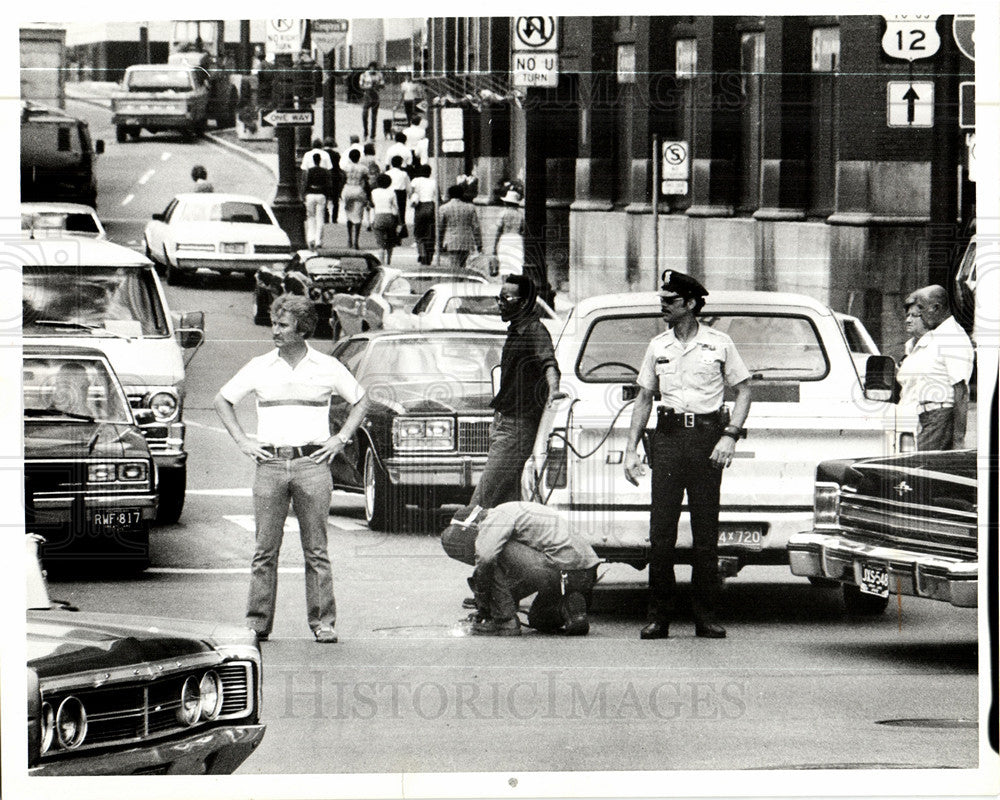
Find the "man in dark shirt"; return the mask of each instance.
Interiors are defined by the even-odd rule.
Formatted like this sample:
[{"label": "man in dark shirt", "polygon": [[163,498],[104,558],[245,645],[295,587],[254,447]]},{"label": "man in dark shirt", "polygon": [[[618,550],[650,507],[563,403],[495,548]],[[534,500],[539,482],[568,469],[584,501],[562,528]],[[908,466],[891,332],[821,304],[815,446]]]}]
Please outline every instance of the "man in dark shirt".
[{"label": "man in dark shirt", "polygon": [[501,357],[501,381],[499,390],[491,404],[495,411],[487,460],[483,473],[469,503],[491,509],[501,503],[520,499],[520,477],[525,462],[532,451],[540,419],[547,403],[566,396],[559,389],[560,376],[550,335],[540,321],[536,308],[536,289],[531,279],[523,275],[507,275],[498,296],[501,318],[510,324]]}]

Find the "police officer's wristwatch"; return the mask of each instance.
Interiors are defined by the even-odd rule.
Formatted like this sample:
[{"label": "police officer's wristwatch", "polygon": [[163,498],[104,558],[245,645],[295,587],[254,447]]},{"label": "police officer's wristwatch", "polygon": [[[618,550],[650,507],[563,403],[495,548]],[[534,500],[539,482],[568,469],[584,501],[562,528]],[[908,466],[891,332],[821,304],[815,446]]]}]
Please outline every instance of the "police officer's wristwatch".
[{"label": "police officer's wristwatch", "polygon": [[722,435],[731,437],[735,441],[746,437],[746,429],[744,428],[733,425],[727,425],[723,430]]}]

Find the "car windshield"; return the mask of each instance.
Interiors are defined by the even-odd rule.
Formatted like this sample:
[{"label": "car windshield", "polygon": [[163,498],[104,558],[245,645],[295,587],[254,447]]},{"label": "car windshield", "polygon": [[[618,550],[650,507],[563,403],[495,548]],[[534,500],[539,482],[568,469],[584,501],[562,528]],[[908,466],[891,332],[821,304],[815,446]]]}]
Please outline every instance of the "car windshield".
[{"label": "car windshield", "polygon": [[151,90],[156,91],[172,90],[177,91],[190,91],[192,87],[191,71],[187,69],[162,69],[160,70],[138,70],[130,73],[127,80],[128,90],[136,92]]},{"label": "car windshield", "polygon": [[96,238],[100,235],[101,231],[94,217],[88,213],[45,211],[41,212],[23,213],[21,217],[21,230],[30,231],[35,235],[48,234],[60,235],[64,233],[76,234]]},{"label": "car windshield", "polygon": [[503,336],[425,336],[406,338],[387,338],[373,342],[359,381],[372,392],[373,399],[384,402],[386,397],[398,400],[418,396],[447,403],[461,398],[480,397],[491,393],[491,369],[500,363]]},{"label": "car windshield", "polygon": [[495,296],[456,296],[448,299],[443,310],[447,313],[458,313],[499,316],[499,308]]},{"label": "car windshield", "polygon": [[271,225],[271,220],[262,204],[242,201],[225,201],[218,203],[186,203],[178,219],[190,222],[227,222]]},{"label": "car windshield", "polygon": [[[704,314],[699,317],[699,322],[729,335],[754,379],[766,381],[819,380],[827,374],[827,359],[816,330],[807,318],[790,315],[750,314]],[[577,364],[577,373],[582,380],[600,383],[632,382],[636,378],[649,341],[665,330],[665,324],[659,314],[637,317],[605,317],[595,322],[589,330]]]},{"label": "car windshield", "polygon": [[26,335],[62,336],[80,336],[87,332],[96,336],[167,336],[168,332],[166,316],[157,291],[151,267],[60,267],[25,265],[22,272],[22,300],[23,328]]},{"label": "car windshield", "polygon": [[24,412],[26,419],[53,418],[69,420],[99,421],[126,424],[131,422],[127,402],[117,381],[101,359],[64,356],[42,357],[24,356],[22,376]]}]

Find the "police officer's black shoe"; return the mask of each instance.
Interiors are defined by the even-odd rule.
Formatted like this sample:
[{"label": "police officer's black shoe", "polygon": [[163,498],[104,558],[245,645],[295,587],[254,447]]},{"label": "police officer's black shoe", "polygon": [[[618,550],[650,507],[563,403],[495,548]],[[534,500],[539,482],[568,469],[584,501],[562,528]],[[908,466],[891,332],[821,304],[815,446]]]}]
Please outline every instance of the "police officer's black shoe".
[{"label": "police officer's black shoe", "polygon": [[719,625],[712,623],[702,623],[696,624],[695,633],[697,637],[706,638],[712,638],[717,639],[726,638],[726,629]]},{"label": "police officer's black shoe", "polygon": [[657,639],[664,639],[669,637],[669,624],[665,622],[653,621],[645,626],[640,632],[640,639],[646,640]]}]

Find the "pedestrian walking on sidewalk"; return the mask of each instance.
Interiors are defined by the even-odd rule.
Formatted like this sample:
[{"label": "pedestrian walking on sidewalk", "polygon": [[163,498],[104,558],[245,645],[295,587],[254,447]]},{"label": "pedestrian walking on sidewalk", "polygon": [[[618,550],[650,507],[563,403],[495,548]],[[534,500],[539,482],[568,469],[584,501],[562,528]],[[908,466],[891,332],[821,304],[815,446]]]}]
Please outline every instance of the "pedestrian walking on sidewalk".
[{"label": "pedestrian walking on sidewalk", "polygon": [[378,175],[376,186],[371,193],[373,209],[373,229],[377,243],[381,251],[381,260],[384,265],[391,264],[392,253],[397,241],[398,219],[396,194],[391,188],[391,177],[387,174]]},{"label": "pedestrian walking on sidewalk", "polygon": [[435,202],[438,189],[436,181],[431,177],[432,173],[430,164],[422,164],[417,167],[417,173],[411,184],[411,202],[414,208],[413,215],[414,226],[413,233],[418,253],[418,264],[431,265],[435,250]]},{"label": "pedestrian walking on sidewalk", "polygon": [[327,137],[324,141],[323,149],[330,158],[332,166],[330,173],[331,185],[331,194],[328,198],[328,205],[327,220],[335,224],[339,221],[339,207],[344,184],[344,172],[341,165],[341,156],[337,149],[337,143],[333,138]]},{"label": "pedestrian walking on sidewalk", "polygon": [[377,120],[380,101],[380,93],[384,85],[384,77],[378,69],[377,61],[373,61],[368,64],[368,69],[359,77],[359,87],[362,92],[362,117],[363,135],[364,139],[374,138],[377,133]]},{"label": "pedestrian walking on sidewalk", "polygon": [[301,193],[304,199],[306,213],[305,228],[307,247],[314,250],[320,247],[327,200],[332,191],[330,176],[330,171],[321,166],[321,157],[319,153],[313,153],[313,164],[302,177]]},{"label": "pedestrian walking on sidewalk", "polygon": [[378,164],[376,157],[376,148],[374,142],[366,142],[363,146],[362,164],[364,164],[367,170],[368,205],[366,206],[365,215],[366,227],[368,231],[372,231],[372,216],[370,196],[371,190],[376,186],[377,178],[382,172]]},{"label": "pedestrian walking on sidewalk", "polygon": [[457,184],[448,188],[449,200],[440,208],[438,237],[441,253],[447,253],[452,267],[456,269],[464,268],[472,250],[478,251],[482,250],[482,241],[480,223],[474,206],[465,199],[466,186]]},{"label": "pedestrian walking on sidewalk", "polygon": [[[305,340],[314,330],[318,315],[312,302],[298,295],[285,294],[276,299],[270,309],[274,350],[250,360],[220,390],[214,400],[215,411],[243,454],[256,463],[252,492],[256,532],[245,623],[263,641],[269,638],[274,622],[279,556],[287,514],[291,504],[298,522],[305,565],[305,583],[308,625],[318,643],[336,643],[336,606],[327,543],[327,522],[332,492],[330,463],[344,448],[363,420],[370,404],[361,386],[340,362],[311,348]],[[258,439],[247,436],[235,412],[235,403],[252,394],[257,402]],[[335,394],[354,406],[340,431],[331,436],[329,421],[329,401]]]},{"label": "pedestrian walking on sidewalk", "polygon": [[364,210],[368,202],[368,170],[361,162],[361,150],[351,148],[348,152],[348,162],[345,172],[343,196],[348,242],[348,248],[359,249],[359,239]]},{"label": "pedestrian walking on sidewalk", "polygon": [[521,197],[514,189],[509,189],[501,199],[505,206],[496,233],[493,250],[497,260],[496,268],[500,274],[522,274],[524,267],[524,243],[525,221],[524,214],[520,207]]},{"label": "pedestrian walking on sidewalk", "polygon": [[397,155],[392,158],[391,165],[386,174],[390,179],[390,183],[396,199],[399,224],[398,238],[400,242],[409,235],[405,219],[408,198],[412,190],[410,177],[403,167],[402,158]]}]

